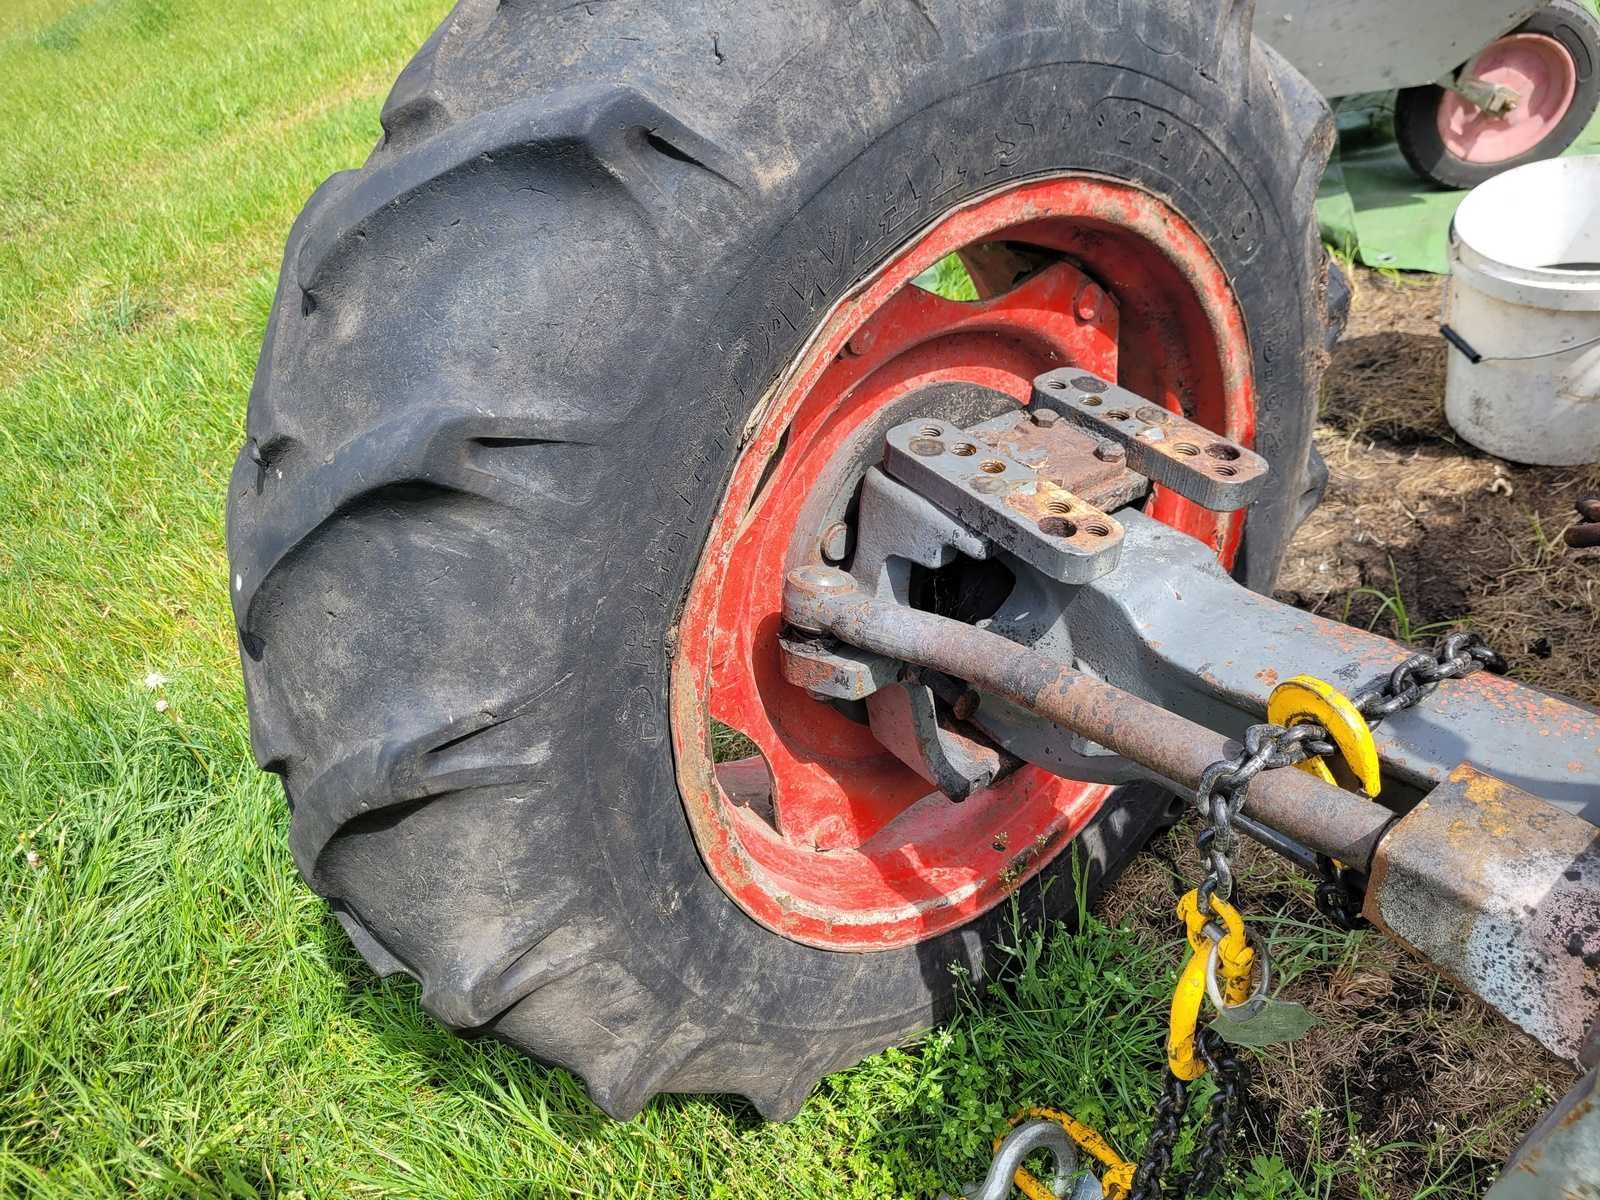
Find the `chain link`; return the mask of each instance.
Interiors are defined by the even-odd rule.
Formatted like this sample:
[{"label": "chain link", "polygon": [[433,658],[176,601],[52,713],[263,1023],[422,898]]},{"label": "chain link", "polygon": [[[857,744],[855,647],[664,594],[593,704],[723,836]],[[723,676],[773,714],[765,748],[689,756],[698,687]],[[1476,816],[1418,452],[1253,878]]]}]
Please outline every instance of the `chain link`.
[{"label": "chain link", "polygon": [[1168,1172],[1188,1102],[1187,1084],[1168,1069],[1166,1073],[1161,1096],[1156,1105],[1154,1122],[1135,1173],[1128,1200],[1161,1200],[1164,1178]]},{"label": "chain link", "polygon": [[[1287,728],[1272,724],[1252,725],[1244,734],[1241,751],[1232,759],[1215,762],[1201,775],[1195,804],[1204,824],[1196,844],[1207,859],[1208,874],[1197,890],[1202,911],[1212,910],[1211,899],[1232,900],[1233,874],[1229,857],[1238,841],[1233,823],[1242,808],[1250,782],[1263,771],[1296,765],[1315,755],[1330,755],[1337,751],[1324,727],[1307,723]],[[1382,682],[1350,698],[1372,729],[1390,716],[1424,701],[1445,679],[1458,679],[1482,669],[1503,673],[1506,663],[1477,633],[1461,632],[1442,638],[1432,654],[1417,652],[1393,669]],[[1197,1134],[1188,1176],[1179,1183],[1172,1199],[1206,1192],[1215,1182],[1248,1090],[1251,1066],[1208,1027],[1198,1032],[1196,1046],[1218,1086]],[[1188,1102],[1187,1085],[1168,1069],[1150,1133],[1129,1194],[1129,1200],[1160,1200]],[[1317,890],[1318,908],[1341,928],[1354,928],[1360,921],[1361,899],[1352,874],[1321,855],[1323,879]]]},{"label": "chain link", "polygon": [[[1188,1176],[1179,1182],[1173,1200],[1190,1195],[1202,1195],[1214,1185],[1247,1093],[1251,1071],[1250,1065],[1211,1029],[1202,1029],[1197,1036],[1197,1048],[1217,1084],[1197,1133]],[[1128,1194],[1128,1200],[1163,1200],[1163,1180],[1168,1173],[1188,1101],[1187,1084],[1168,1070],[1157,1106],[1155,1120]]]},{"label": "chain link", "polygon": [[1498,675],[1506,670],[1506,661],[1485,642],[1481,635],[1471,632],[1457,632],[1442,638],[1432,654],[1419,652],[1397,666],[1382,684],[1362,691],[1351,698],[1354,705],[1368,721],[1370,727],[1375,728],[1387,717],[1419,703],[1433,692],[1442,680],[1462,678],[1484,668]]},{"label": "chain link", "polygon": [[1320,878],[1314,894],[1314,902],[1317,909],[1336,928],[1346,932],[1365,927],[1367,923],[1361,912],[1365,888],[1365,877],[1339,865],[1330,856],[1318,854],[1317,861]]},{"label": "chain link", "polygon": [[[1231,900],[1233,883],[1228,856],[1238,841],[1232,825],[1244,802],[1249,783],[1264,770],[1295,765],[1312,756],[1333,754],[1336,750],[1326,729],[1310,722],[1289,728],[1263,723],[1246,729],[1241,754],[1211,765],[1200,779],[1195,804],[1206,827],[1197,842],[1208,863],[1208,875],[1199,888],[1202,908],[1207,907],[1212,895]],[[1350,699],[1372,729],[1394,714],[1423,702],[1445,679],[1459,679],[1485,668],[1499,674],[1507,665],[1475,632],[1456,632],[1443,638],[1432,653],[1418,652],[1397,665],[1381,683],[1358,693]],[[1353,923],[1360,902],[1351,892],[1351,881],[1329,863],[1319,892],[1329,912]]]},{"label": "chain link", "polygon": [[1250,1064],[1216,1033],[1208,1028],[1201,1031],[1197,1039],[1197,1046],[1218,1086],[1207,1107],[1206,1118],[1196,1133],[1196,1146],[1190,1161],[1190,1176],[1179,1185],[1177,1196],[1203,1195],[1210,1191],[1220,1173],[1241,1108],[1248,1093],[1251,1071]]}]

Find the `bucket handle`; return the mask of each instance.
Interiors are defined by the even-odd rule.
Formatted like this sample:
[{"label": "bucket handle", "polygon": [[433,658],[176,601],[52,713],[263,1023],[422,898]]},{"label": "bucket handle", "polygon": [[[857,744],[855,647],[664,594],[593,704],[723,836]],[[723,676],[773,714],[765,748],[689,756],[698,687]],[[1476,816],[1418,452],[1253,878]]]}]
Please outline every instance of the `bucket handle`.
[{"label": "bucket handle", "polygon": [[1447,323],[1442,323],[1439,328],[1441,336],[1451,345],[1465,356],[1471,364],[1476,365],[1485,361],[1500,362],[1526,361],[1550,357],[1600,344],[1600,336],[1588,340],[1541,353],[1511,356],[1483,354],[1473,347],[1462,335]]}]

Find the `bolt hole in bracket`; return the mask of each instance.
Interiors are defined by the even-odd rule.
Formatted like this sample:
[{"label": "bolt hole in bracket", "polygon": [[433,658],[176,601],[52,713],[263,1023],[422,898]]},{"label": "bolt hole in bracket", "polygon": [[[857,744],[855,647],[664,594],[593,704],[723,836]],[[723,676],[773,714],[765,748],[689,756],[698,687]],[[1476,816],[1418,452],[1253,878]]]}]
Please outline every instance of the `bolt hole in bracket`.
[{"label": "bolt hole in bracket", "polygon": [[[1028,423],[1026,416],[1006,416],[963,430],[944,430],[918,420],[892,428],[887,435],[885,465],[888,474],[926,497],[982,537],[1023,560],[1049,578],[1068,584],[1088,583],[1114,569],[1121,553],[1122,526],[1107,514],[1040,473],[1037,462],[1024,462],[998,449],[994,443]],[[974,462],[972,456],[955,452],[961,447],[988,442],[989,456]]]},{"label": "bolt hole in bracket", "polygon": [[[1044,373],[1034,381],[1032,404],[969,425],[914,415],[886,432],[882,472],[872,470],[863,484],[854,575],[868,592],[907,599],[884,569],[897,555],[926,566],[947,565],[958,553],[972,559],[1001,557],[1021,569],[1019,593],[1039,602],[1019,604],[1034,615],[1060,608],[1072,589],[1101,579],[1118,568],[1125,528],[1110,512],[1143,498],[1154,482],[1217,512],[1245,506],[1264,483],[1268,464],[1249,450],[1100,377],[1073,368]],[[840,711],[868,715],[877,739],[952,800],[961,801],[1024,758],[1070,778],[1115,783],[1150,777],[1150,773],[1074,734],[1053,730],[997,697],[971,695],[965,713],[954,705],[965,685],[934,676],[901,682],[902,665],[833,640],[821,641],[790,632],[781,637],[785,677],[819,699],[846,706]],[[939,695],[939,711],[908,721],[902,687],[927,707],[929,683]],[[1022,639],[1042,649],[1061,634],[1041,627]]]},{"label": "bolt hole in bracket", "polygon": [[1082,370],[1067,368],[1040,375],[1034,382],[1033,405],[1056,411],[1067,421],[1123,449],[1130,469],[1210,510],[1233,511],[1246,507],[1259,492],[1269,474],[1267,461],[1248,449],[1138,395]]}]

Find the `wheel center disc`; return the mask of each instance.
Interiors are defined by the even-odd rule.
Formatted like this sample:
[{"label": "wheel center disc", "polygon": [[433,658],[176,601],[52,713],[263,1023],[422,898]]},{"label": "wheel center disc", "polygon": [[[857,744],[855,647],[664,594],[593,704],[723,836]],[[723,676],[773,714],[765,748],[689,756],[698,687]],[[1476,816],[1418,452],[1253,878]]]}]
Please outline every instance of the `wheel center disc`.
[{"label": "wheel center disc", "polygon": [[[958,805],[933,790],[857,722],[784,680],[777,647],[785,570],[839,552],[854,487],[879,454],[886,428],[911,416],[912,394],[941,383],[976,384],[1026,404],[1036,374],[1072,364],[1112,379],[1248,446],[1253,443],[1255,403],[1245,326],[1225,275],[1199,235],[1165,202],[1125,184],[1071,174],[1014,185],[955,210],[917,236],[840,301],[760,407],[712,528],[682,618],[673,670],[672,723],[680,788],[701,853],[718,882],[755,920],[795,940],[833,949],[881,949],[915,943],[963,924],[989,908],[1054,858],[1096,813],[1112,789],[1060,779],[1027,765]],[[1214,514],[1157,487],[1145,511],[1205,542],[1230,564],[1242,532],[1240,516]],[[941,298],[912,281],[957,251],[969,265],[981,299],[965,302]]]},{"label": "wheel center disc", "polygon": [[1503,37],[1481,51],[1462,73],[1486,85],[1506,87],[1518,95],[1517,105],[1505,114],[1488,113],[1459,93],[1446,92],[1441,100],[1437,121],[1439,134],[1447,151],[1463,161],[1477,163],[1505,162],[1528,152],[1554,130],[1570,109],[1576,92],[1577,66],[1570,52],[1554,38],[1542,34],[1524,33]]}]

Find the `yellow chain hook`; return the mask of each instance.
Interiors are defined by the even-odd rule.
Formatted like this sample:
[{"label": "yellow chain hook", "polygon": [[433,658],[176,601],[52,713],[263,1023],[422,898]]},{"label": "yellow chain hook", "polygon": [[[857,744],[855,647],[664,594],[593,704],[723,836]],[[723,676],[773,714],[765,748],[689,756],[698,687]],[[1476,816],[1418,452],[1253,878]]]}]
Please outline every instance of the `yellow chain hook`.
[{"label": "yellow chain hook", "polygon": [[[1381,784],[1378,757],[1371,729],[1355,705],[1341,692],[1326,682],[1308,675],[1298,675],[1282,682],[1269,695],[1266,714],[1269,722],[1286,727],[1313,722],[1325,728],[1367,796],[1378,796]],[[1337,781],[1323,758],[1314,756],[1298,764],[1298,768],[1338,787]]]},{"label": "yellow chain hook", "polygon": [[[1009,1126],[1013,1127],[1028,1119],[1046,1119],[1061,1125],[1071,1139],[1103,1168],[1100,1181],[1105,1200],[1124,1200],[1131,1189],[1136,1166],[1122,1158],[1106,1139],[1095,1130],[1063,1111],[1046,1108],[1027,1108],[1010,1118]],[[1015,1184],[1029,1200],[1058,1200],[1048,1186],[1025,1168],[1019,1168],[1013,1178]],[[996,1137],[994,1144],[995,1152],[999,1150],[1004,1137]]]},{"label": "yellow chain hook", "polygon": [[1211,899],[1212,915],[1201,912],[1197,889],[1192,889],[1179,900],[1176,913],[1184,923],[1191,953],[1179,977],[1171,1005],[1167,1048],[1169,1069],[1178,1078],[1189,1082],[1202,1076],[1207,1069],[1196,1048],[1198,1020],[1206,988],[1206,971],[1213,940],[1204,932],[1209,924],[1220,923],[1223,932],[1217,944],[1219,974],[1224,982],[1224,998],[1230,1006],[1248,1000],[1255,953],[1249,945],[1242,916],[1231,904],[1214,895]]}]

